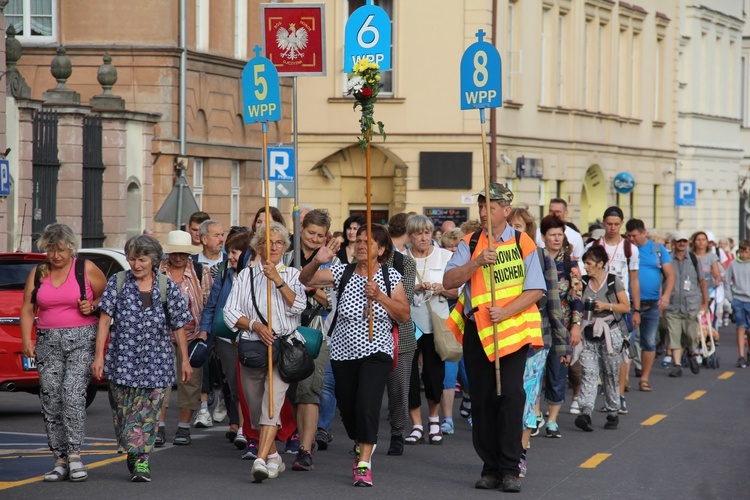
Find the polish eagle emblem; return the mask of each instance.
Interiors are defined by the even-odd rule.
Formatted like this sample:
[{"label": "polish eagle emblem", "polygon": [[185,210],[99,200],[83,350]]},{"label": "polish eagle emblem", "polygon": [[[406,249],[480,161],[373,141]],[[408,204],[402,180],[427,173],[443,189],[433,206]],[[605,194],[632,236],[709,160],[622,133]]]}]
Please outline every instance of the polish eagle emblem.
[{"label": "polish eagle emblem", "polygon": [[278,48],[284,51],[279,55],[283,58],[294,60],[305,56],[301,50],[306,48],[308,41],[308,32],[303,26],[296,30],[295,23],[290,23],[289,30],[281,26],[277,31],[276,38]]}]

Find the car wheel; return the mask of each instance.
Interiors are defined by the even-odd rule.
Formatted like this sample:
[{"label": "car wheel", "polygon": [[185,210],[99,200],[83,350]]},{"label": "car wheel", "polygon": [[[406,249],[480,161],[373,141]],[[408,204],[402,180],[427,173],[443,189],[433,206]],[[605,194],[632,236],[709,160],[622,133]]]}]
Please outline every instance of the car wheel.
[{"label": "car wheel", "polygon": [[97,386],[92,384],[87,387],[86,394],[86,408],[88,408],[93,402],[96,396],[98,390]]}]

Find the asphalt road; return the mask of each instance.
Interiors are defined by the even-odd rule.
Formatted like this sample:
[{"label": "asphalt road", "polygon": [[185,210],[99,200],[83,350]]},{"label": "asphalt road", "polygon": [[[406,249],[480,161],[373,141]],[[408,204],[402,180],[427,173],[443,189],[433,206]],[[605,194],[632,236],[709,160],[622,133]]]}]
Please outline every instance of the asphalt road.
[{"label": "asphalt road", "polygon": [[[240,460],[240,454],[224,437],[226,425],[192,430],[193,444],[184,448],[168,445],[151,455],[152,483],[130,483],[124,456],[116,454],[109,406],[105,392],[101,390],[88,412],[84,461],[89,467],[89,479],[83,483],[43,483],[40,476],[52,466],[37,396],[20,393],[0,393],[0,499],[121,498],[231,499],[259,495],[282,499],[415,498],[446,499],[469,498],[489,498],[500,493],[472,489],[482,467],[472,447],[470,425],[456,413],[456,432],[440,446],[423,445],[407,447],[403,457],[386,457],[387,437],[373,459],[374,488],[354,488],[351,484],[351,446],[338,419],[333,425],[334,440],[328,450],[316,453],[313,472],[291,471],[292,455],[283,456],[288,469],[277,479],[254,485],[250,481],[251,462]],[[599,499],[662,498],[703,499],[746,498],[748,488],[744,476],[750,464],[750,418],[749,370],[734,368],[737,357],[733,329],[724,327],[719,353],[721,369],[704,369],[696,376],[685,370],[682,379],[667,378],[667,371],[657,367],[651,378],[653,393],[638,392],[636,378],[630,377],[635,389],[627,394],[629,414],[621,416],[619,430],[603,430],[604,414],[594,414],[595,431],[587,434],[573,427],[574,416],[563,412],[559,420],[562,439],[533,438],[528,457],[528,475],[523,481],[522,497],[553,499],[582,498]],[[177,418],[173,399],[168,420],[168,436],[173,436]],[[388,436],[385,410],[381,422],[381,435]]]}]

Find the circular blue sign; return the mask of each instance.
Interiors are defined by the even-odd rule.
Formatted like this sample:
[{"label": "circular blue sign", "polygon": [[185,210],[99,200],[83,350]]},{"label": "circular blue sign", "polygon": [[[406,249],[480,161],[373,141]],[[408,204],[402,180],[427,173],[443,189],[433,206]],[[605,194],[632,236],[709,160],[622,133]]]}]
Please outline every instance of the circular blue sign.
[{"label": "circular blue sign", "polygon": [[615,177],[613,182],[615,191],[621,194],[628,194],[632,192],[636,184],[635,179],[629,172],[619,172]]}]

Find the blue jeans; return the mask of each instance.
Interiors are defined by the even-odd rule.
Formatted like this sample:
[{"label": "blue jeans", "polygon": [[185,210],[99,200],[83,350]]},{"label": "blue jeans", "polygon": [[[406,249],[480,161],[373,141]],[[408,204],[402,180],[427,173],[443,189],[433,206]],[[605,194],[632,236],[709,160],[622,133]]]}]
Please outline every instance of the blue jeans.
[{"label": "blue jeans", "polygon": [[455,387],[457,379],[461,381],[462,389],[466,394],[469,394],[468,376],[467,378],[463,357],[459,362],[445,362],[445,375],[443,383],[444,389],[449,389]]},{"label": "blue jeans", "polygon": [[324,379],[324,386],[320,397],[319,412],[318,428],[324,429],[328,432],[335,414],[336,407],[335,384],[332,370],[330,362],[329,362],[326,368]]},{"label": "blue jeans", "polygon": [[[654,302],[649,309],[643,309],[640,315],[641,317],[641,322],[639,327],[640,331],[640,346],[643,351],[652,352],[656,351],[656,339],[659,323],[660,313],[657,302]],[[642,308],[645,301],[642,301],[641,306]]]},{"label": "blue jeans", "polygon": [[736,324],[738,328],[747,328],[750,321],[750,303],[740,301],[736,299],[732,299],[732,308],[734,312]]},{"label": "blue jeans", "polygon": [[544,388],[544,397],[547,404],[560,405],[564,403],[568,372],[568,367],[564,365],[560,360],[560,355],[556,353],[554,349],[550,349],[546,361],[544,376],[545,387]]}]

